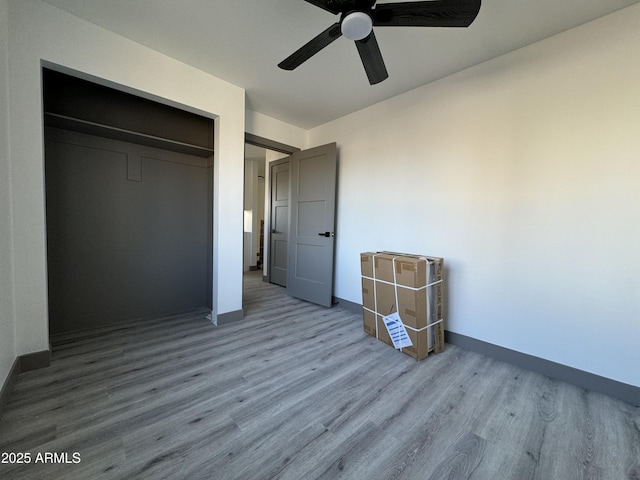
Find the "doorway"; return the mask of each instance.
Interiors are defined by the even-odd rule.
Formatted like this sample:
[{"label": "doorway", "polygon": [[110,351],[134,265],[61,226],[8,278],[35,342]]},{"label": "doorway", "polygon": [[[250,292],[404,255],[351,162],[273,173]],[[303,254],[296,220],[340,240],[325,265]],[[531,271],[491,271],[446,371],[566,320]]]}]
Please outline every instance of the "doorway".
[{"label": "doorway", "polygon": [[[328,307],[333,303],[334,232],[337,170],[337,146],[333,143],[302,151],[298,150],[287,155],[284,150],[274,151],[275,157],[270,161],[265,153],[265,163],[264,220],[262,224],[262,250],[264,280],[286,287],[290,295]],[[266,149],[268,144],[265,139],[251,140],[247,151],[257,147]],[[245,212],[245,226],[254,212]],[[245,188],[252,183],[245,178]],[[245,236],[245,250],[250,241]],[[253,168],[246,168],[245,173],[253,171]],[[245,191],[245,199],[252,196]]]},{"label": "doorway", "polygon": [[292,153],[299,150],[295,147],[283,144],[250,134],[246,134],[245,139],[244,220],[243,270],[245,274],[251,272],[255,275],[262,275],[263,281],[286,286],[285,282],[273,278],[273,270],[270,265],[272,258],[271,250],[273,245],[272,234],[273,226],[271,188],[272,177],[271,166],[280,162],[286,162],[286,158]]}]

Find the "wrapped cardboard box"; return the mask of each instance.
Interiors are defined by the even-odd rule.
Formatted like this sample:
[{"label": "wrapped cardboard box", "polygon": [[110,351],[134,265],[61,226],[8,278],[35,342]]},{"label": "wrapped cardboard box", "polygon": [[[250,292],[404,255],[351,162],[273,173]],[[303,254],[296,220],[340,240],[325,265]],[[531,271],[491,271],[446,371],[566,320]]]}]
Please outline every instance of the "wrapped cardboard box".
[{"label": "wrapped cardboard box", "polygon": [[444,332],[442,320],[442,286],[443,258],[388,252],[366,252],[361,254],[362,289],[363,299],[363,324],[365,332],[376,337],[386,343],[393,345],[381,318],[397,311],[414,346],[402,348],[403,352],[419,360],[428,356],[429,352],[437,353],[444,350]]}]

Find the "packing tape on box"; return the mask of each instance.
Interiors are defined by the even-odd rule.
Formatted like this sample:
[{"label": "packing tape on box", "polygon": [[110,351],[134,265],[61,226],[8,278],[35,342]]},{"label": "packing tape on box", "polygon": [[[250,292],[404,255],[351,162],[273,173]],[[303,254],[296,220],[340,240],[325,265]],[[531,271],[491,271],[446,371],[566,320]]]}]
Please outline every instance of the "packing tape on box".
[{"label": "packing tape on box", "polygon": [[[375,286],[375,282],[378,282],[394,286],[395,294],[395,301],[396,311],[398,311],[399,304],[398,299],[396,259],[405,257],[417,258],[414,256],[397,254],[393,254],[392,262],[394,275],[394,282],[390,282],[382,280],[376,278],[376,273],[375,262],[377,254],[372,254],[372,277],[362,276],[362,278],[368,279],[374,281],[374,287],[373,291],[374,295],[374,310],[373,311],[364,307],[363,308],[376,316],[378,315],[377,292]],[[415,291],[425,290],[429,287],[434,286],[443,282],[443,279],[441,279],[421,287],[417,287],[401,286],[404,288]],[[420,332],[443,321],[442,319],[438,321],[420,329],[415,329],[411,327],[406,327],[413,331]],[[418,260],[424,260],[429,267],[435,263],[423,256],[419,256]],[[427,311],[430,311],[429,307],[430,305],[428,291],[427,294]],[[377,318],[376,321],[376,338],[379,339],[377,324]],[[381,254],[387,255],[391,252],[385,252]],[[427,278],[429,278],[429,273],[427,273]]]},{"label": "packing tape on box", "polygon": [[[398,291],[397,278],[398,270],[396,262],[397,256],[392,257],[392,267],[394,279],[394,284],[395,302],[397,315],[403,325],[403,322],[400,313],[400,307],[398,295]],[[428,292],[425,290],[427,298],[427,313],[429,310],[429,305]],[[404,348],[400,347],[399,349],[402,353],[403,349]],[[429,265],[428,260],[426,265]]]},{"label": "packing tape on box", "polygon": [[[423,327],[418,329],[405,324],[405,327],[415,332],[421,332],[425,330],[441,323],[445,320],[443,318]],[[378,315],[383,316],[377,312],[373,310],[363,306],[362,308],[367,311],[373,314],[377,317]]]},{"label": "packing tape on box", "polygon": [[373,278],[372,278],[374,285],[374,306],[375,310],[374,315],[376,335],[376,339],[379,339],[379,333],[377,317],[377,312],[378,308],[377,301],[377,292],[375,286],[376,279],[375,258],[375,253],[372,257],[372,272]]},{"label": "packing tape on box", "polygon": [[[378,282],[394,286],[396,310],[400,316],[399,308],[398,293],[397,275],[396,258],[405,258],[409,255],[395,254],[392,260],[392,268],[394,276],[394,282],[383,281],[376,278],[376,270],[375,266],[376,254],[372,254],[372,277],[362,276],[374,282],[374,311],[363,306],[364,309],[372,313],[376,321],[376,338],[379,339],[379,330],[377,327],[377,317],[378,313],[377,296],[375,285]],[[404,288],[415,291],[425,290],[427,303],[427,315],[430,315],[430,306],[428,287],[434,286],[443,282],[443,279],[441,279],[421,287],[417,287],[401,286]],[[419,329],[406,325],[405,327],[417,333],[424,331],[443,322],[443,318],[437,321]],[[427,266],[427,278],[430,277],[431,264],[436,264],[425,257],[421,256],[417,258],[425,261]],[[389,254],[390,252],[384,253]]]},{"label": "packing tape on box", "polygon": [[443,322],[445,320],[441,319],[437,321],[419,329],[414,328],[410,326],[406,325],[405,326],[406,329],[409,329],[415,332],[421,332],[427,329]]},{"label": "packing tape on box", "polygon": [[398,296],[397,278],[396,265],[396,258],[398,257],[393,257],[392,262],[394,280],[394,284],[395,304],[397,313],[402,323],[404,323],[400,315],[400,306]]},{"label": "packing tape on box", "polygon": [[[398,257],[394,256],[392,259],[393,270],[394,276],[394,282],[389,282],[376,279],[376,254],[372,254],[372,272],[373,276],[372,278],[364,277],[374,281],[374,304],[375,312],[373,312],[376,317],[376,338],[380,339],[379,338],[379,330],[377,327],[377,314],[378,310],[377,299],[377,290],[375,287],[376,281],[383,283],[395,286],[394,287],[396,312],[397,311],[400,316],[399,308],[397,284],[397,275],[395,261]],[[420,290],[426,287],[417,288],[407,287],[413,290]],[[429,261],[425,258],[424,259],[429,265]]]},{"label": "packing tape on box", "polygon": [[[417,291],[425,289],[443,282],[442,278],[440,280],[433,282],[421,287],[411,287],[403,285],[399,285],[403,288],[410,290]],[[396,285],[392,282],[390,282],[382,280],[375,278],[375,272],[373,277],[369,277],[364,275],[363,274],[361,278],[372,280],[376,282],[382,283],[390,285]]]}]

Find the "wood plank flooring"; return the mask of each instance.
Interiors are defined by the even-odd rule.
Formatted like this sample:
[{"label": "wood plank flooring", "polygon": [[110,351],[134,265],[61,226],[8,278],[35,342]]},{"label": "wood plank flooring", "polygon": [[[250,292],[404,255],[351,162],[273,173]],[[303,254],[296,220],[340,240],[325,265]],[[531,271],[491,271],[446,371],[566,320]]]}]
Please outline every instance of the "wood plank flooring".
[{"label": "wood plank flooring", "polygon": [[[202,312],[135,322],[55,339],[51,367],[20,375],[0,423],[0,454],[29,452],[31,464],[0,464],[1,480],[36,479],[356,479],[450,479],[501,480],[640,479],[640,410],[610,397],[590,392],[447,344],[445,352],[417,362],[362,332],[361,317],[338,307],[326,309],[288,297],[282,288],[262,282],[260,275],[245,276],[245,320],[218,328],[209,323]],[[60,455],[54,461],[34,463],[44,453]],[[73,463],[77,451],[80,463]]]}]

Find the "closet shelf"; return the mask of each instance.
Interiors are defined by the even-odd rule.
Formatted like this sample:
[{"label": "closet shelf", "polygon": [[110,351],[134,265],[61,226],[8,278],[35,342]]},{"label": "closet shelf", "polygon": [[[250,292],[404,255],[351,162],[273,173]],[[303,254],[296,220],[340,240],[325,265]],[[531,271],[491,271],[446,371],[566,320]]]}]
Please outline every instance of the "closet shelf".
[{"label": "closet shelf", "polygon": [[75,131],[81,133],[99,136],[127,142],[140,144],[148,146],[177,152],[202,157],[207,158],[213,155],[214,151],[213,149],[185,143],[124,129],[49,112],[45,112],[45,125],[52,127]]}]

